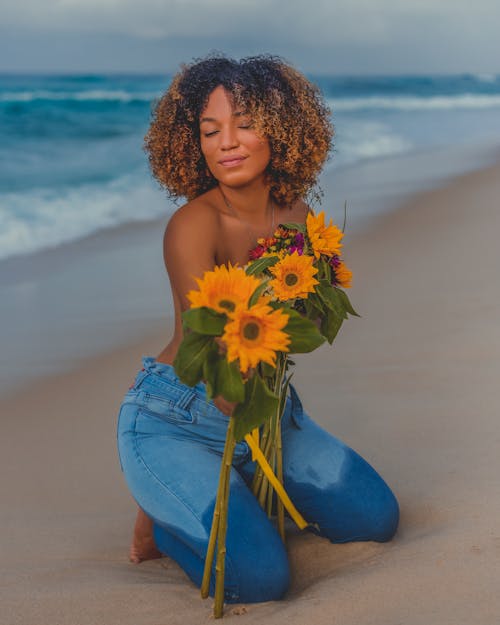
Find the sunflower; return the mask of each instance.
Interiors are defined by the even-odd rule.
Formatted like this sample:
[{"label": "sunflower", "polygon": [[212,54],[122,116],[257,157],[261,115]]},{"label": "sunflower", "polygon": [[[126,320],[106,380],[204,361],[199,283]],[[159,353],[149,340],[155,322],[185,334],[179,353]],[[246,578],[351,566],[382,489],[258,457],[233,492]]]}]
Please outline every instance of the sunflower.
[{"label": "sunflower", "polygon": [[289,351],[288,346],[291,340],[288,334],[283,331],[288,322],[289,316],[280,309],[274,310],[266,302],[262,300],[249,308],[237,308],[226,324],[222,339],[227,347],[227,356],[229,363],[239,358],[239,365],[242,373],[246,373],[250,367],[255,367],[259,362],[263,361],[274,367],[276,363],[276,351]]},{"label": "sunflower", "polygon": [[333,225],[331,218],[329,224],[325,226],[324,219],[324,211],[316,216],[309,212],[306,219],[307,233],[313,249],[315,258],[319,258],[320,254],[324,254],[331,257],[334,254],[338,254],[342,245],[340,242],[343,237],[342,231],[335,225]]},{"label": "sunflower", "polygon": [[340,261],[337,265],[333,270],[335,275],[335,283],[342,287],[347,288],[351,287],[352,271],[347,268],[343,261]]},{"label": "sunflower", "polygon": [[268,269],[275,276],[269,283],[273,290],[278,300],[284,301],[296,298],[307,298],[309,293],[314,292],[314,286],[319,282],[313,277],[319,270],[313,266],[314,257],[306,255],[299,255],[298,251],[295,251],[291,254],[285,256],[273,266]]},{"label": "sunflower", "polygon": [[195,278],[200,290],[192,290],[187,293],[187,297],[191,304],[191,308],[204,306],[212,308],[219,312],[230,314],[239,306],[247,307],[249,299],[261,282],[254,276],[247,275],[243,268],[234,266],[229,262],[228,267],[224,265],[216,266],[213,271],[206,271],[202,279]]}]

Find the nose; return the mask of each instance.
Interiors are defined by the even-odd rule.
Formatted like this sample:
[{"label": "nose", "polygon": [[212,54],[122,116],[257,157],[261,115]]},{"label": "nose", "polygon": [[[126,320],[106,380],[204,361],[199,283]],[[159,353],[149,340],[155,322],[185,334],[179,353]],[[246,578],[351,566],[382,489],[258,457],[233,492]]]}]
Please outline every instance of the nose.
[{"label": "nose", "polygon": [[220,133],[220,148],[223,150],[229,150],[239,145],[237,130],[232,125],[228,125],[221,128]]}]

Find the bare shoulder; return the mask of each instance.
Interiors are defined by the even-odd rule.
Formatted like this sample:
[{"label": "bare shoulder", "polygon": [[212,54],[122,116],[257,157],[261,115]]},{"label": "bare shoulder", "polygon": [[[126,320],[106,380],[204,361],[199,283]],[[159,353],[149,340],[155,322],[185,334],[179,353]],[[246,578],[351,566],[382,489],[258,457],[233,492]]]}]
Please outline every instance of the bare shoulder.
[{"label": "bare shoulder", "polygon": [[196,246],[195,249],[199,246],[204,249],[214,247],[219,227],[219,214],[214,204],[213,204],[206,194],[189,201],[177,209],[168,222],[165,229],[164,240],[164,247],[176,243],[189,247]]},{"label": "bare shoulder", "polygon": [[203,233],[206,236],[217,229],[219,221],[219,214],[214,205],[205,194],[189,201],[177,209],[172,216],[166,226],[166,232],[171,231],[181,232],[183,234],[190,234],[196,237]]},{"label": "bare shoulder", "polygon": [[306,218],[308,213],[311,209],[307,203],[303,199],[299,198],[292,204],[288,211],[284,211],[284,216],[288,222],[302,223],[306,223]]},{"label": "bare shoulder", "polygon": [[180,301],[181,309],[185,309],[190,306],[186,296],[189,290],[195,287],[195,277],[201,277],[205,271],[214,269],[217,235],[219,230],[218,221],[218,213],[216,208],[205,195],[190,201],[178,208],[169,220],[165,229],[163,244],[163,253],[165,266],[169,276],[174,296]]},{"label": "bare shoulder", "polygon": [[302,199],[298,199],[296,203],[296,208],[305,215],[311,210],[310,206]]}]

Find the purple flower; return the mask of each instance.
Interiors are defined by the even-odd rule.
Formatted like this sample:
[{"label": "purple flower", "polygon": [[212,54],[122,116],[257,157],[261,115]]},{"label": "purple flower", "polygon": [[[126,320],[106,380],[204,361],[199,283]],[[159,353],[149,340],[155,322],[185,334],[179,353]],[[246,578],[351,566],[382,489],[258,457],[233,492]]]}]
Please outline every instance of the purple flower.
[{"label": "purple flower", "polygon": [[303,233],[299,232],[295,235],[294,240],[294,245],[298,248],[303,248],[304,246],[304,237]]}]

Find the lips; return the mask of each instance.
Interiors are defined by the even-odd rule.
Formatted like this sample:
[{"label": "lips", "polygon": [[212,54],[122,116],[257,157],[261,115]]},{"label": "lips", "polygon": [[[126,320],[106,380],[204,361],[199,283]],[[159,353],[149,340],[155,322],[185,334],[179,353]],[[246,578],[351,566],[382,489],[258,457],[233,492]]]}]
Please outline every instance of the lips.
[{"label": "lips", "polygon": [[240,156],[233,156],[229,157],[225,157],[225,158],[220,160],[219,163],[223,166],[228,167],[237,165],[241,163],[245,160],[246,157]]}]

